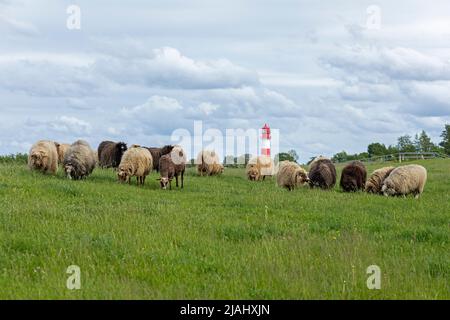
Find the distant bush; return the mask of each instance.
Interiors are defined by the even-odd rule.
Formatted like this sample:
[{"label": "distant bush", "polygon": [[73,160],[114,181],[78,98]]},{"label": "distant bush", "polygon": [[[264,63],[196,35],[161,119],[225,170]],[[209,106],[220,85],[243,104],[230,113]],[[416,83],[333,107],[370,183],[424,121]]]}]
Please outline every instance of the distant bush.
[{"label": "distant bush", "polygon": [[19,153],[14,155],[13,154],[4,156],[0,156],[0,164],[13,164],[11,163],[20,164],[27,164],[28,159],[28,155],[26,154]]}]

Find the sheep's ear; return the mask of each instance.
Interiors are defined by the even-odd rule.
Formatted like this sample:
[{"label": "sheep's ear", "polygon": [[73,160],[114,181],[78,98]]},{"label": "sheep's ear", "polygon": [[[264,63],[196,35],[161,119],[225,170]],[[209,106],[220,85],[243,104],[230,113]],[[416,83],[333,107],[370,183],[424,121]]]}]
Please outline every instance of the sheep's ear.
[{"label": "sheep's ear", "polygon": [[60,143],[56,142],[54,142],[55,146],[58,148],[60,145]]}]

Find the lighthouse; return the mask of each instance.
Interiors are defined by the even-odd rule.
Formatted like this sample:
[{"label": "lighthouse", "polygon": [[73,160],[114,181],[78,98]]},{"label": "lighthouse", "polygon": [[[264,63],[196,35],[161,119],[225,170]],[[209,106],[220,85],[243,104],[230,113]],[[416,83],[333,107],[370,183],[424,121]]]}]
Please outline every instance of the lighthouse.
[{"label": "lighthouse", "polygon": [[270,157],[271,155],[270,147],[271,145],[271,141],[270,143],[271,137],[271,133],[270,128],[266,123],[262,129],[261,144],[261,155]]}]

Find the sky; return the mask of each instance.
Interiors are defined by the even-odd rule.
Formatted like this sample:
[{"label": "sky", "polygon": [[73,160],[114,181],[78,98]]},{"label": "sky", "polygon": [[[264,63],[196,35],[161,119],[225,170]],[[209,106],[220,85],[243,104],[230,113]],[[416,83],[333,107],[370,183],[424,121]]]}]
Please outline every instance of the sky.
[{"label": "sky", "polygon": [[[369,142],[395,144],[397,137],[405,134],[414,135],[424,129],[436,144],[445,124],[450,122],[450,0],[377,1],[349,0],[318,1],[292,0],[264,1],[230,0],[100,1],[0,0],[0,154],[26,152],[36,140],[45,139],[68,143],[85,138],[94,149],[103,140],[124,141],[130,144],[157,146],[173,143],[171,134],[179,128],[193,133],[194,121],[202,121],[203,129],[259,129],[266,123],[279,131],[279,151],[296,150],[303,162],[317,155],[331,156],[342,150],[352,153],[365,151]],[[75,4],[80,10],[79,29],[69,28],[75,16],[67,8]],[[192,148],[187,155],[194,157]],[[225,148],[221,154],[230,152]]]}]

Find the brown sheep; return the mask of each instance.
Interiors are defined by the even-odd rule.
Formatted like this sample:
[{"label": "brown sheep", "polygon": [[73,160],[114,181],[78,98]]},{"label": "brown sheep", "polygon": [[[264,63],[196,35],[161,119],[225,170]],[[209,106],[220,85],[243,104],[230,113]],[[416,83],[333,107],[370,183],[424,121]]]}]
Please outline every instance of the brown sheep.
[{"label": "brown sheep", "polygon": [[265,180],[265,176],[272,176],[274,171],[274,165],[273,161],[270,157],[266,156],[259,156],[257,157],[251,158],[246,167],[246,175],[250,181],[256,181]]},{"label": "brown sheep", "polygon": [[63,163],[65,154],[70,147],[70,144],[66,144],[55,142],[56,148],[57,146],[58,159],[58,163],[61,164]]},{"label": "brown sheep", "polygon": [[411,165],[407,165],[395,168],[385,180],[382,187],[382,191],[385,196],[405,196],[409,194],[413,194],[418,199],[423,192],[427,179],[427,170],[422,166],[413,164]]},{"label": "brown sheep", "polygon": [[56,174],[58,167],[58,155],[57,148],[54,142],[50,141],[42,140],[34,144],[31,148],[29,152],[28,159],[28,167],[32,170],[42,171],[40,172],[47,173]]},{"label": "brown sheep", "polygon": [[99,161],[99,166],[103,168],[117,168],[121,161],[123,155],[127,149],[127,145],[123,142],[102,141],[97,149]]},{"label": "brown sheep", "polygon": [[205,175],[209,176],[222,174],[224,169],[223,165],[221,164],[218,156],[215,151],[207,150],[202,150],[198,155],[196,161],[198,174],[202,176]]},{"label": "brown sheep", "polygon": [[336,182],[336,170],[334,165],[329,158],[320,157],[314,160],[310,165],[309,178],[310,188],[319,187],[323,189],[329,189],[333,188]]},{"label": "brown sheep", "polygon": [[367,172],[364,164],[360,161],[353,161],[346,165],[343,169],[341,174],[340,185],[344,192],[353,192],[364,189],[367,176]]},{"label": "brown sheep", "polygon": [[286,188],[290,191],[307,183],[309,180],[307,173],[304,169],[300,167],[297,163],[289,161],[283,161],[279,163],[279,169],[277,175],[277,182],[278,186]]},{"label": "brown sheep", "polygon": [[144,185],[146,177],[151,171],[153,167],[153,161],[152,157],[150,153],[147,149],[139,147],[132,147],[127,150],[123,155],[120,163],[118,167],[118,178],[120,182],[127,182],[131,185],[131,177],[135,176],[137,181],[137,185]]},{"label": "brown sheep", "polygon": [[381,190],[383,185],[384,180],[387,178],[394,168],[394,167],[389,166],[391,167],[385,167],[375,170],[371,175],[367,181],[365,185],[365,191],[369,193],[382,194]]},{"label": "brown sheep", "polygon": [[181,176],[181,188],[185,187],[184,186],[185,159],[185,153],[180,146],[175,146],[170,154],[163,155],[160,159],[159,167],[160,171],[160,185],[162,189],[167,189],[167,184],[171,190],[171,182],[175,176],[176,180],[176,187],[178,187],[178,177]]}]

